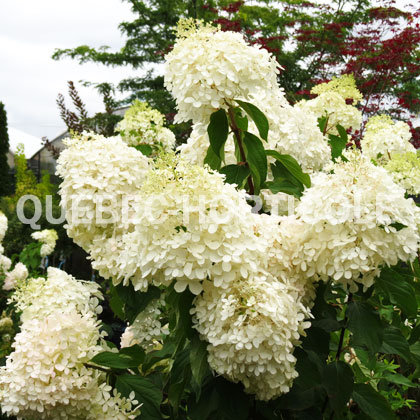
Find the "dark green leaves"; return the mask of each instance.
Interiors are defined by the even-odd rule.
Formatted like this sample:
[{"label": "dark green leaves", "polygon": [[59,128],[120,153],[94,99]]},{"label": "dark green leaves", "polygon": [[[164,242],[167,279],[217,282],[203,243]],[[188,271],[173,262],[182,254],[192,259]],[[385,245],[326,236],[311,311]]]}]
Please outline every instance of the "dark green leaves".
[{"label": "dark green leaves", "polygon": [[235,100],[241,107],[252,119],[257,127],[261,138],[267,141],[269,128],[269,124],[267,119],[263,112],[259,110],[256,106],[250,103],[244,102],[239,100]]},{"label": "dark green leaves", "polygon": [[236,184],[239,188],[243,188],[244,184],[245,184],[246,180],[250,174],[250,168],[245,165],[239,165],[231,164],[233,165],[228,165],[222,168],[221,168],[219,172],[226,175],[226,182],[230,184]]},{"label": "dark green leaves", "polygon": [[353,383],[354,379],[352,370],[347,364],[341,361],[336,361],[331,363],[325,367],[323,374],[322,382],[328,396],[330,405],[336,414],[340,414],[349,400],[353,391]]},{"label": "dark green leaves", "polygon": [[198,338],[200,337],[196,336],[191,340],[190,359],[192,375],[194,379],[198,386],[202,385],[203,380],[210,370],[207,360],[207,343]]},{"label": "dark green leaves", "polygon": [[377,352],[381,346],[383,339],[383,327],[380,319],[378,315],[367,303],[354,301],[348,305],[347,315],[349,319],[348,327],[353,334],[354,341],[354,345],[362,346],[362,347],[366,346],[371,352]]},{"label": "dark green leaves", "polygon": [[215,170],[219,170],[221,166],[222,162],[221,158],[218,157],[213,150],[211,146],[209,146],[206,156],[204,160],[204,164],[207,164],[211,169]]},{"label": "dark green leaves", "polygon": [[407,361],[411,360],[410,359],[410,351],[408,342],[402,334],[400,330],[394,327],[389,327],[384,330],[383,341],[380,351],[387,354],[395,354],[399,355]]},{"label": "dark green leaves", "polygon": [[133,390],[135,393],[135,398],[142,404],[141,409],[141,418],[152,420],[161,420],[162,418],[160,411],[160,406],[162,399],[162,394],[158,387],[150,380],[144,377],[125,374],[117,377],[116,384],[116,388],[121,392],[123,396],[128,397]]},{"label": "dark green leaves", "polygon": [[274,150],[266,150],[266,155],[273,157],[289,172],[299,181],[307,187],[309,188],[311,185],[311,181],[309,175],[303,172],[298,162],[292,156],[288,155],[283,155]]},{"label": "dark green leaves", "polygon": [[375,286],[379,291],[388,296],[391,302],[399,307],[407,316],[411,317],[417,315],[417,303],[415,291],[406,278],[394,270],[388,268],[384,268],[381,273],[380,277],[376,279]]},{"label": "dark green leaves", "polygon": [[254,180],[255,194],[258,194],[261,186],[265,181],[267,176],[267,159],[266,155],[265,150],[261,141],[258,137],[249,132],[245,132],[244,135],[243,141],[246,148],[246,156],[249,167],[251,171],[253,180]]},{"label": "dark green leaves", "polygon": [[104,352],[100,353],[93,357],[91,362],[101,366],[117,369],[137,368],[141,364],[144,359],[145,354],[143,349],[138,346],[134,346],[129,348],[123,349],[119,353],[109,352]]},{"label": "dark green leaves", "polygon": [[143,293],[135,291],[132,285],[124,286],[120,284],[115,288],[119,297],[124,303],[124,307],[123,307],[126,318],[129,323],[133,323],[135,319],[140,312],[144,310],[151,301],[160,297],[160,289],[154,286],[149,286],[148,291]]},{"label": "dark green leaves", "polygon": [[213,113],[210,118],[210,122],[207,128],[207,130],[211,147],[215,155],[221,159],[222,159],[224,147],[228,136],[229,130],[229,126],[227,117],[225,109],[220,109]]},{"label": "dark green leaves", "polygon": [[397,418],[393,412],[389,404],[385,398],[376,391],[368,384],[355,384],[352,396],[355,401],[359,406],[362,411],[368,415],[373,419],[378,420],[396,420]]}]

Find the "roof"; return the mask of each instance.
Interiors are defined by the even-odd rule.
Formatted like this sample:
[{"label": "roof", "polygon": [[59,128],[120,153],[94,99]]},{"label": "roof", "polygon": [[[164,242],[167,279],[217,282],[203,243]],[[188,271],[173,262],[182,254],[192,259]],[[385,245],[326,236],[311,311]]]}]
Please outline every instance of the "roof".
[{"label": "roof", "polygon": [[35,154],[43,147],[42,139],[39,138],[26,133],[18,129],[8,126],[9,144],[9,148],[11,152],[15,153],[18,145],[21,143],[24,145],[25,158],[30,159]]}]

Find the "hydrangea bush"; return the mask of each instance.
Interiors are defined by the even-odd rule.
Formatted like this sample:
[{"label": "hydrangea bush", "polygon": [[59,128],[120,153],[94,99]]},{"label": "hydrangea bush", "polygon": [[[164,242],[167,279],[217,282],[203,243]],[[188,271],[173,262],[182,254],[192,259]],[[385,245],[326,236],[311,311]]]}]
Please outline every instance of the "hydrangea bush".
[{"label": "hydrangea bush", "polygon": [[[314,98],[291,106],[276,81],[280,67],[268,52],[248,44],[241,35],[191,20],[179,23],[176,43],[167,56],[165,83],[178,105],[177,120],[194,122],[190,139],[175,151],[156,134],[163,126],[162,118],[144,104],[136,103],[120,126],[121,136],[107,138],[88,132],[69,140],[58,161],[58,173],[63,179],[60,190],[69,236],[90,254],[94,268],[104,277],[112,280],[109,303],[116,316],[127,324],[119,350],[111,348],[97,322],[100,296],[95,284],[79,282],[52,268],[47,279],[32,279],[20,286],[11,299],[23,313],[21,330],[16,339],[14,352],[0,372],[0,401],[3,412],[26,418],[134,418],[138,400],[142,419],[381,419],[408,418],[419,397],[420,355],[419,279],[420,211],[410,194],[417,193],[416,176],[419,164],[405,126],[384,116],[370,120],[359,149],[351,141],[351,133],[360,129],[363,114],[356,108],[361,96],[351,75],[314,87]],[[65,383],[67,393],[55,392],[56,382]],[[409,165],[400,157],[409,152]]]}]

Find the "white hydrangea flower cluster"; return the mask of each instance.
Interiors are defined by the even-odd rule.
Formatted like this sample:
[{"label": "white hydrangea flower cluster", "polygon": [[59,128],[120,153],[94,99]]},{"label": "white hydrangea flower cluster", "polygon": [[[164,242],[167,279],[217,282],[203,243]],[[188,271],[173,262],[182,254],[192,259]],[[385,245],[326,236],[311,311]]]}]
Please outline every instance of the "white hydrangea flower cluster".
[{"label": "white hydrangea flower cluster", "polygon": [[103,244],[117,235],[126,221],[130,220],[130,205],[127,206],[127,214],[121,213],[124,208],[123,200],[136,195],[139,188],[149,167],[149,160],[140,152],[126,144],[119,136],[108,138],[92,133],[84,132],[80,138],[70,139],[66,141],[67,148],[61,153],[58,161],[57,174],[64,179],[60,186],[61,203],[65,210],[68,224],[66,227],[68,235],[80,246],[89,253],[95,241]]},{"label": "white hydrangea flower cluster", "polygon": [[40,251],[41,257],[44,257],[49,255],[54,251],[56,244],[57,239],[58,241],[58,236],[57,232],[53,229],[46,229],[38,232],[34,232],[31,234],[32,238],[42,243]]},{"label": "white hydrangea flower cluster", "polygon": [[352,105],[347,105],[345,99],[338,93],[334,91],[326,91],[313,99],[300,101],[294,106],[305,113],[311,113],[318,119],[322,117],[328,117],[327,121],[326,134],[339,134],[335,126],[340,125],[346,129],[352,129],[353,131],[360,130],[362,119],[361,111]]},{"label": "white hydrangea flower cluster", "polygon": [[251,93],[259,89],[266,93],[277,87],[277,76],[279,65],[273,57],[267,50],[248,45],[241,34],[234,32],[224,32],[217,28],[192,19],[179,21],[177,35],[177,40],[171,52],[166,55],[165,74],[165,86],[171,92],[177,103],[178,114],[175,118],[176,122],[190,121],[208,123],[210,116],[215,110],[227,107],[227,102],[232,102],[236,98],[242,98],[247,99]]},{"label": "white hydrangea flower cluster", "polygon": [[24,282],[27,278],[29,274],[27,268],[23,263],[19,262],[15,265],[15,266],[12,271],[7,272],[6,275],[3,286],[3,290],[4,290],[8,291],[13,289],[19,284]]},{"label": "white hydrangea flower cluster", "polygon": [[168,154],[158,163],[156,168],[150,171],[140,191],[140,206],[134,231],[123,235],[121,246],[125,251],[118,259],[114,258],[111,264],[114,278],[131,279],[136,290],[146,290],[149,283],[153,281],[157,284],[169,285],[173,279],[177,280],[175,287],[179,293],[188,286],[193,293],[198,294],[201,290],[201,282],[208,277],[219,287],[227,287],[240,271],[245,278],[255,269],[259,253],[263,252],[264,245],[255,236],[250,227],[254,223],[251,208],[245,201],[245,193],[237,191],[233,185],[225,184],[223,175],[211,172],[205,168],[183,162]]},{"label": "white hydrangea flower cluster", "polygon": [[414,147],[410,142],[411,134],[409,126],[402,121],[393,121],[389,115],[378,115],[370,118],[366,124],[364,136],[361,142],[363,153],[370,158],[376,160],[380,157],[380,160],[388,161],[393,153],[405,153],[410,152],[414,153],[416,149]]},{"label": "white hydrangea flower cluster", "polygon": [[314,115],[303,110],[298,107],[294,107],[286,103],[279,94],[273,94],[270,101],[255,98],[254,103],[264,112],[268,119],[270,127],[268,139],[268,148],[274,150],[282,154],[288,154],[295,158],[299,163],[305,172],[317,171],[323,168],[331,159],[331,149],[323,135],[319,129],[317,120]]},{"label": "white hydrangea flower cluster", "polygon": [[395,182],[404,188],[408,194],[415,195],[420,195],[420,157],[418,152],[407,152],[405,153],[392,153],[391,158],[384,167],[392,176]]},{"label": "white hydrangea flower cluster", "polygon": [[47,279],[42,277],[30,279],[28,282],[20,284],[19,287],[10,299],[10,302],[16,302],[16,308],[22,311],[21,320],[24,321],[36,318],[42,319],[58,311],[64,313],[68,313],[77,312],[83,314],[98,314],[102,311],[102,307],[98,304],[103,297],[99,289],[99,285],[92,282],[84,282],[77,280],[72,276],[61,270],[50,266],[47,271]]},{"label": "white hydrangea flower cluster", "polygon": [[357,88],[355,80],[353,74],[345,74],[339,77],[333,77],[331,81],[325,83],[321,83],[313,87],[310,92],[313,94],[320,95],[326,92],[335,92],[339,94],[345,99],[353,99],[353,105],[355,105],[363,99],[363,95],[361,93]]},{"label": "white hydrangea flower cluster", "polygon": [[116,131],[120,133],[123,140],[128,144],[132,146],[137,146],[143,144],[158,146],[162,147],[166,150],[172,149],[175,144],[175,136],[172,131],[165,127],[165,117],[157,110],[150,107],[147,103],[135,100],[132,105],[125,114],[123,119],[117,124]]},{"label": "white hydrangea flower cluster", "polygon": [[128,326],[121,337],[121,348],[129,347],[137,344],[141,346],[146,352],[151,351],[159,344],[163,336],[169,333],[168,328],[161,325],[160,318],[162,314],[160,309],[161,305],[165,303],[160,299],[156,299],[149,304],[137,317],[134,321],[133,324]]},{"label": "white hydrangea flower cluster", "polygon": [[86,366],[93,356],[104,350],[102,339],[104,335],[99,329],[99,323],[96,317],[99,293],[98,286],[87,282],[79,282],[59,269],[49,268],[48,279],[30,279],[26,285],[20,285],[13,298],[22,313],[22,322],[21,330],[15,337],[13,353],[7,358],[5,366],[0,368],[0,405],[3,413],[21,418],[32,418],[50,420],[60,419],[69,420],[89,419],[93,420],[134,419],[138,414],[137,410],[133,410],[134,398],[127,399],[115,392],[111,394],[104,373]]},{"label": "white hydrangea flower cluster", "polygon": [[311,188],[307,189],[296,208],[296,220],[289,224],[291,229],[290,236],[295,235],[295,240],[283,242],[282,247],[286,252],[289,246],[291,253],[289,261],[308,277],[316,277],[326,280],[330,278],[349,287],[350,291],[357,291],[357,283],[361,283],[366,288],[371,285],[383,265],[393,265],[400,261],[412,261],[417,254],[420,238],[418,230],[419,212],[413,200],[405,198],[405,191],[395,183],[385,169],[377,167],[355,150],[346,154],[347,162],[339,162],[332,166],[333,173],[320,173],[313,176]]},{"label": "white hydrangea flower cluster", "polygon": [[298,375],[294,367],[296,360],[293,355],[294,347],[299,344],[299,338],[310,324],[303,320],[309,315],[303,305],[293,297],[288,287],[272,277],[261,274],[252,279],[234,282],[228,290],[217,288],[210,282],[204,282],[204,293],[195,299],[195,307],[191,310],[195,326],[202,338],[210,343],[208,347],[210,366],[217,372],[233,382],[243,382],[246,392],[255,394],[259,400],[268,400],[288,392],[294,380]]},{"label": "white hydrangea flower cluster", "polygon": [[94,355],[103,349],[96,344],[101,337],[97,321],[88,314],[82,315],[76,312],[56,313],[43,319],[36,318],[25,321],[15,338],[14,351],[7,359],[5,367],[0,368],[0,399],[2,412],[22,418],[31,418],[53,420],[58,418],[71,420],[90,419],[95,420],[134,419],[131,402],[117,394],[111,396],[103,378],[103,373],[85,366]]}]

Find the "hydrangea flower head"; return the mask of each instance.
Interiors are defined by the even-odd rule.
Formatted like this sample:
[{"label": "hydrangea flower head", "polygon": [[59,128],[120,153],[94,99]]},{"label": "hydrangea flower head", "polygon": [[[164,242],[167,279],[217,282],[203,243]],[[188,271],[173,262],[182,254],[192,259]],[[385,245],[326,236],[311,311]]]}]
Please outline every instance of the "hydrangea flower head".
[{"label": "hydrangea flower head", "polygon": [[123,120],[117,124],[116,131],[120,132],[122,139],[128,144],[134,146],[145,144],[149,145],[160,146],[168,150],[173,148],[175,144],[175,136],[169,128],[164,127],[166,117],[157,110],[152,108],[146,103],[135,100],[132,105],[125,114]]},{"label": "hydrangea flower head", "polygon": [[6,276],[3,287],[3,290],[7,290],[6,291],[14,289],[17,285],[24,282],[27,278],[29,274],[27,268],[23,263],[19,262],[15,265],[15,266],[13,270],[6,273]]},{"label": "hydrangea flower head", "polygon": [[313,94],[320,95],[326,92],[335,92],[339,94],[344,100],[351,99],[353,100],[353,105],[355,105],[363,99],[361,92],[357,88],[356,83],[353,74],[346,74],[339,77],[333,77],[331,81],[325,83],[321,83],[313,87],[310,92]]},{"label": "hydrangea flower head", "polygon": [[209,278],[218,286],[226,287],[239,271],[243,272],[245,277],[255,268],[259,250],[263,246],[252,231],[253,217],[250,206],[246,203],[244,191],[237,191],[234,185],[224,184],[224,175],[210,171],[206,168],[190,164],[171,155],[166,155],[157,162],[155,169],[150,170],[141,188],[137,221],[134,230],[125,234],[117,246],[121,251],[117,257],[107,254],[112,277],[124,282],[130,279],[137,290],[145,290],[151,281],[167,285],[177,278],[176,290],[181,292],[188,286],[194,294],[200,293],[202,280]]},{"label": "hydrangea flower head", "polygon": [[83,314],[95,314],[100,312],[102,308],[99,305],[99,301],[102,297],[98,284],[91,282],[84,282],[77,280],[73,277],[65,272],[56,268],[49,267],[47,273],[47,279],[41,277],[39,278],[29,279],[26,283],[21,283],[11,298],[11,301],[16,302],[16,306],[22,313],[21,317],[22,321],[38,318],[42,319],[58,311],[67,313],[76,312]]},{"label": "hydrangea flower head", "polygon": [[363,152],[367,156],[372,159],[376,160],[379,158],[386,161],[389,160],[392,153],[416,152],[414,146],[410,143],[411,133],[408,124],[401,121],[393,121],[389,115],[378,115],[370,118],[367,123],[365,129],[365,133],[361,143]]},{"label": "hydrangea flower head", "polygon": [[318,276],[326,281],[329,277],[335,281],[349,286],[351,291],[357,290],[357,283],[361,283],[366,288],[371,285],[383,265],[393,266],[399,261],[411,261],[416,257],[420,238],[418,231],[419,212],[413,200],[405,198],[405,191],[395,183],[385,169],[376,166],[356,151],[350,151],[346,154],[347,162],[339,162],[331,166],[332,173],[320,173],[312,176],[312,187],[306,190],[296,208],[296,215],[304,227],[301,239],[300,255],[295,255],[295,262],[309,276]]},{"label": "hydrangea flower head", "polygon": [[166,55],[165,72],[165,86],[172,93],[177,105],[178,113],[175,119],[176,122],[188,121],[208,123],[211,114],[218,109],[227,107],[227,102],[232,102],[236,98],[247,99],[251,93],[259,89],[267,92],[277,87],[278,62],[265,50],[254,46],[248,45],[241,34],[234,32],[224,32],[200,21],[189,20],[181,21],[177,32],[178,38],[171,52]]},{"label": "hydrangea flower head", "polygon": [[153,350],[161,340],[163,336],[169,333],[168,329],[163,327],[160,321],[161,313],[160,306],[165,303],[160,300],[154,300],[137,316],[132,325],[129,325],[121,337],[121,348],[128,347],[138,344],[147,352]]},{"label": "hydrangea flower head", "polygon": [[58,237],[57,232],[53,229],[46,229],[38,232],[34,232],[31,234],[32,238],[42,243],[40,253],[42,257],[48,256],[54,251]]},{"label": "hydrangea flower head", "polygon": [[247,393],[254,393],[259,400],[269,400],[288,392],[294,380],[298,375],[295,369],[296,359],[293,354],[294,349],[309,323],[304,321],[308,314],[305,308],[294,297],[286,285],[268,275],[260,274],[246,280],[234,281],[228,289],[215,288],[211,282],[204,282],[204,293],[196,297],[192,311],[194,324],[202,339],[209,342],[208,350],[209,354],[208,360],[211,367],[219,374],[234,382],[242,382]]},{"label": "hydrangea flower head", "polygon": [[327,128],[326,132],[329,134],[339,134],[335,126],[340,125],[346,129],[359,130],[362,122],[362,114],[357,108],[352,105],[347,105],[345,99],[338,93],[334,91],[328,91],[322,93],[314,99],[300,101],[295,106],[307,113],[311,113],[318,119],[323,117],[327,117]]},{"label": "hydrangea flower head", "polygon": [[391,158],[384,167],[392,176],[395,182],[404,188],[408,194],[415,195],[420,195],[420,157],[419,152],[406,152],[404,153],[392,153]]}]

